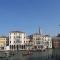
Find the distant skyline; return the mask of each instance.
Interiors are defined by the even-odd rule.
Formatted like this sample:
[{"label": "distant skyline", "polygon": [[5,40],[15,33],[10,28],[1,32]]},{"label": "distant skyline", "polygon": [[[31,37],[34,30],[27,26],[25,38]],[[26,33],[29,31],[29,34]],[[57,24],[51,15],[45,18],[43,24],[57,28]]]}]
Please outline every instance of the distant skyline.
[{"label": "distant skyline", "polygon": [[57,25],[60,25],[60,0],[0,0],[0,35],[2,35],[3,33],[3,35],[7,34],[11,31],[13,30],[17,30],[25,32],[29,34],[33,33],[38,32],[38,28],[40,27],[43,33],[50,34],[51,35],[55,35],[59,33],[60,33],[60,26]]}]

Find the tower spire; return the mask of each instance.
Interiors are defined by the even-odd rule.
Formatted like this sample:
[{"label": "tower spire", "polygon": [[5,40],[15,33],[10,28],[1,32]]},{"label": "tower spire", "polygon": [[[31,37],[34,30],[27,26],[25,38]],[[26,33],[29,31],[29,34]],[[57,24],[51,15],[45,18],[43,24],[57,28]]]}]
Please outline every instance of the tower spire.
[{"label": "tower spire", "polygon": [[39,33],[41,36],[41,31],[39,26]]}]

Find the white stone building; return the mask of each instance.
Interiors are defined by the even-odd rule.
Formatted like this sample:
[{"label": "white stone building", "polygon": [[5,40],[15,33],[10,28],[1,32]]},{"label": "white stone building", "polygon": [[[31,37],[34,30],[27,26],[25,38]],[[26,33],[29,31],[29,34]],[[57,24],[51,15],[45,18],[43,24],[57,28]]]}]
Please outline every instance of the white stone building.
[{"label": "white stone building", "polygon": [[51,37],[47,35],[43,35],[36,33],[32,35],[33,43],[33,48],[37,49],[46,48],[52,48],[52,41]]},{"label": "white stone building", "polygon": [[32,41],[30,36],[27,36],[26,39],[26,45],[25,43],[26,47],[26,50],[32,50],[32,45],[33,47]]},{"label": "white stone building", "polygon": [[17,31],[11,31],[9,34],[9,44],[10,50],[22,50],[20,49],[24,50],[25,49],[26,39],[26,33],[25,32]]},{"label": "white stone building", "polygon": [[48,35],[47,36],[46,34],[44,39],[47,43],[47,48],[52,48],[52,37]]}]

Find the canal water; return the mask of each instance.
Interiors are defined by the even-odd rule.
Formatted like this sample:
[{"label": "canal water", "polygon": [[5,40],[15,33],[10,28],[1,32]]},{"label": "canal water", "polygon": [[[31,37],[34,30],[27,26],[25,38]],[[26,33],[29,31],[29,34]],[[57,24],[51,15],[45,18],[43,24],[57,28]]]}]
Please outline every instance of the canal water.
[{"label": "canal water", "polygon": [[[22,51],[14,52],[16,54],[9,56],[1,58],[3,57],[0,57],[0,60],[60,60],[60,49],[46,49],[48,50],[42,52],[36,51],[38,52],[33,52],[33,54],[25,56],[24,56],[21,54],[25,52]],[[2,55],[1,51],[0,54],[1,55]]]}]

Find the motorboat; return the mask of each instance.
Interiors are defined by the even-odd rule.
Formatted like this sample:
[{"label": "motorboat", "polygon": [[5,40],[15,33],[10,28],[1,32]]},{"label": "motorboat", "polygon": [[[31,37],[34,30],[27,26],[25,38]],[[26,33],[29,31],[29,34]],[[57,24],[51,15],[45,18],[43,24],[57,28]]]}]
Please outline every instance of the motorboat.
[{"label": "motorboat", "polygon": [[32,52],[28,51],[29,52],[23,52],[22,54],[23,56],[32,55]]}]

